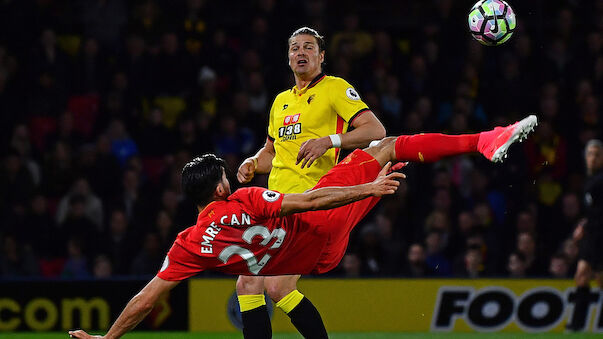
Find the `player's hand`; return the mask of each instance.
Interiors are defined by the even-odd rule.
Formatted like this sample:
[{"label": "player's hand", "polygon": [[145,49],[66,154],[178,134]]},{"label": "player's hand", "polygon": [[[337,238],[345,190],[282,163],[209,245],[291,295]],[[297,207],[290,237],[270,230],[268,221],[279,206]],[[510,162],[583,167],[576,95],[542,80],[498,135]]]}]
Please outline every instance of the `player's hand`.
[{"label": "player's hand", "polygon": [[582,239],[584,235],[584,226],[586,222],[586,219],[582,219],[578,224],[575,229],[572,236],[574,241],[578,241]]},{"label": "player's hand", "polygon": [[91,339],[101,339],[105,337],[103,336],[93,335],[89,335],[89,334],[82,330],[76,330],[74,331],[70,331],[68,332],[70,337],[72,338]]},{"label": "player's hand", "polygon": [[254,162],[252,158],[248,158],[243,161],[243,162],[238,169],[237,176],[239,183],[247,183],[253,179],[256,168],[255,162]]},{"label": "player's hand", "polygon": [[409,164],[409,162],[399,162],[391,166],[391,167],[387,173],[388,174],[395,171],[401,170],[401,169]]},{"label": "player's hand", "polygon": [[302,163],[301,168],[303,169],[305,166],[310,167],[313,162],[324,154],[328,149],[332,147],[332,143],[330,137],[322,137],[324,138],[313,139],[307,140],[302,144],[298,153],[296,164],[297,166],[300,162]]},{"label": "player's hand", "polygon": [[392,165],[389,161],[382,169],[378,175],[378,177],[372,182],[373,188],[372,195],[378,197],[395,193],[399,186],[401,182],[396,179],[402,179],[407,178],[405,174],[398,172],[392,172],[390,173]]}]

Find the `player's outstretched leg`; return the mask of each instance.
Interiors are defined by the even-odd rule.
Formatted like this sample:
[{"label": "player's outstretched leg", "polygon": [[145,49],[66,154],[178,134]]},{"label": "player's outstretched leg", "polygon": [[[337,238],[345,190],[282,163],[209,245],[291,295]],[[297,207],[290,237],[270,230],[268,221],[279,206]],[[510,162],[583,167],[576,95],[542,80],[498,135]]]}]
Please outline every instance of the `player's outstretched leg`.
[{"label": "player's outstretched leg", "polygon": [[531,115],[522,120],[506,127],[497,127],[493,130],[474,134],[450,135],[435,133],[429,133],[385,138],[378,142],[374,142],[365,151],[374,156],[382,165],[389,161],[435,162],[445,157],[478,152],[482,154],[492,162],[501,162],[506,157],[509,146],[516,142],[524,140],[537,124],[537,116]]}]

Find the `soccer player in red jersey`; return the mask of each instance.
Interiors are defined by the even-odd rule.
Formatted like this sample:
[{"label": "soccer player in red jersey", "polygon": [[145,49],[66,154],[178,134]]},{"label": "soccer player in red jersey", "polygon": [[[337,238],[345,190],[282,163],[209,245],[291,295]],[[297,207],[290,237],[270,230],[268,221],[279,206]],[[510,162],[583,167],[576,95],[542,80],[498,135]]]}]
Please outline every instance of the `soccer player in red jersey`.
[{"label": "soccer player in red jersey", "polygon": [[[351,230],[375,205],[381,196],[394,193],[404,175],[396,172],[389,173],[392,161],[436,161],[445,156],[479,152],[492,161],[499,161],[504,158],[511,144],[526,137],[536,124],[536,116],[530,116],[512,125],[477,134],[459,135],[427,134],[386,138],[364,150],[356,150],[329,171],[311,191],[297,194],[285,194],[257,187],[242,188],[231,194],[230,185],[225,175],[224,162],[211,154],[196,158],[184,167],[182,176],[183,190],[197,205],[199,212],[197,224],[181,232],[169,252],[159,272],[127,305],[105,336],[91,336],[82,330],[68,331],[72,338],[118,338],[136,326],[151,311],[161,295],[174,287],[181,281],[205,270],[215,270],[233,274],[256,275],[270,275],[324,273],[334,268],[344,255]],[[439,149],[433,145],[446,145]]]}]

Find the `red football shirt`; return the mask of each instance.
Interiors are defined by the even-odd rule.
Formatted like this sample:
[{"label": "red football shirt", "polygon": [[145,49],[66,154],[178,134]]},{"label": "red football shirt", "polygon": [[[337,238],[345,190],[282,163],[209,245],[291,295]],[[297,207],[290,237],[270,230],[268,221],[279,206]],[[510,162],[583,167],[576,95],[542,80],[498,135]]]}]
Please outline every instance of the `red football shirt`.
[{"label": "red football shirt", "polygon": [[309,225],[295,215],[278,218],[283,197],[281,193],[257,187],[239,189],[224,201],[213,201],[198,216],[197,224],[179,233],[158,275],[163,280],[183,280],[206,270],[211,270],[240,275],[272,275],[310,273],[317,262],[327,241],[318,230],[321,223]]},{"label": "red football shirt", "polygon": [[[182,280],[193,276],[202,271],[211,270],[240,275],[324,274],[338,265],[346,250],[351,230],[375,205],[380,198],[372,197],[333,209],[299,213],[279,218],[283,195],[277,192],[257,187],[239,189],[225,200],[212,202],[198,216],[197,224],[181,232],[170,250],[158,275],[162,280]],[[360,150],[356,150],[325,174],[315,188],[334,186],[351,186],[373,181],[377,176],[381,168],[378,162],[370,155]]]}]

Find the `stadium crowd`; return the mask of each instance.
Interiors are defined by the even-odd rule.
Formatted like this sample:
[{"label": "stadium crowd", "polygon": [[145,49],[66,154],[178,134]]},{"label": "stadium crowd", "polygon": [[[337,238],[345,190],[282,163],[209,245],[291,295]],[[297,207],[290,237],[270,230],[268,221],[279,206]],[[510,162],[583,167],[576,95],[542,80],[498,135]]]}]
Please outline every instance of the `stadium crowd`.
[{"label": "stadium crowd", "polygon": [[[532,138],[512,148],[505,164],[493,164],[479,156],[456,157],[432,165],[413,163],[404,170],[408,177],[394,197],[386,198],[354,231],[346,256],[333,276],[362,277],[404,276],[411,277],[572,277],[576,265],[577,247],[571,234],[583,216],[584,144],[592,137],[602,137],[601,102],[603,90],[603,1],[512,1],[519,23],[513,39],[501,47],[484,47],[470,38],[465,17],[473,1],[293,1],[117,0],[45,1],[8,0],[0,2],[0,279],[25,278],[98,278],[155,275],[176,234],[196,221],[196,209],[180,192],[180,170],[193,156],[211,151],[226,159],[233,171],[265,141],[269,106],[278,92],[294,85],[286,60],[286,38],[301,25],[313,26],[327,38],[326,73],[349,80],[386,127],[388,135],[428,132],[469,133],[516,121],[530,112],[537,112],[541,124]],[[257,176],[252,184],[266,186],[266,176]]]}]

